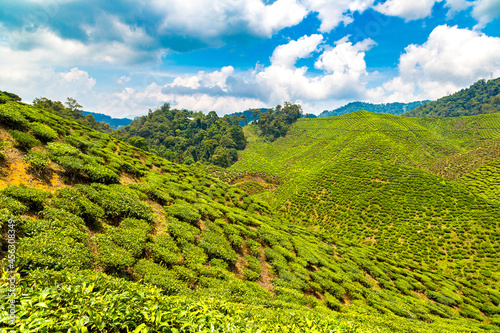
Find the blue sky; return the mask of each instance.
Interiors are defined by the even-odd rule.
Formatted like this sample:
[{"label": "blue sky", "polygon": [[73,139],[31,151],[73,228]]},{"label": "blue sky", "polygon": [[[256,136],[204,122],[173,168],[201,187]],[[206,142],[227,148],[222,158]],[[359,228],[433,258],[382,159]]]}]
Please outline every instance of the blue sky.
[{"label": "blue sky", "polygon": [[216,110],[220,115],[260,107],[272,107],[287,101],[301,104],[305,112],[317,114],[357,100],[378,103],[436,99],[468,86],[481,78],[500,77],[500,0],[385,0],[277,0],[273,1],[251,0],[3,0],[0,10],[0,89],[16,93],[29,103],[36,97],[64,100],[70,96],[76,98],[86,110],[104,113],[117,117],[133,117],[168,102],[174,107],[205,111]]}]

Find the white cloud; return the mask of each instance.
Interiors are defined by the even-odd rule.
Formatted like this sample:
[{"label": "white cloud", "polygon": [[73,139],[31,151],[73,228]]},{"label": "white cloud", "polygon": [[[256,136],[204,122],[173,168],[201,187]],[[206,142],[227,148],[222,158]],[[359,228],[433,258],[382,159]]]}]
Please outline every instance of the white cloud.
[{"label": "white cloud", "polygon": [[126,76],[122,76],[117,80],[117,84],[121,85],[125,84],[131,80],[131,77]]},{"label": "white cloud", "polygon": [[[285,45],[277,47],[271,58],[272,64],[258,72],[255,78],[257,84],[263,88],[263,92],[267,94],[265,99],[271,103],[278,103],[285,101],[309,100],[313,101],[329,99],[337,97],[343,98],[362,95],[364,90],[363,76],[367,75],[363,52],[367,50],[375,43],[369,40],[362,41],[354,45],[345,38],[337,42],[335,47],[325,47],[315,63],[315,67],[323,71],[321,74],[311,75],[307,72],[307,67],[294,67],[297,59],[307,57],[316,50],[323,39],[313,35],[308,37],[303,37],[297,41],[292,41]],[[302,44],[304,48],[297,47]]]},{"label": "white cloud", "polygon": [[304,36],[300,38],[296,41],[293,40],[286,44],[278,46],[274,51],[271,58],[272,65],[279,66],[290,67],[294,65],[298,59],[306,58],[306,57],[310,56],[312,52],[318,51],[318,46],[323,40],[323,35],[316,34],[309,36]]},{"label": "white cloud", "polygon": [[389,0],[375,6],[374,9],[385,15],[401,17],[408,21],[413,20],[424,18],[430,16],[435,2],[439,2],[442,0],[420,0],[416,1],[398,0]]},{"label": "white cloud", "polygon": [[468,86],[481,78],[489,78],[492,73],[495,77],[500,76],[500,38],[487,36],[477,31],[443,25],[435,28],[425,43],[421,45],[411,45],[406,48],[404,54],[400,57],[399,70],[399,77],[384,85],[385,90],[392,92],[391,100],[406,96],[413,96],[412,98],[424,99],[428,98],[435,99],[457,91]]},{"label": "white cloud", "polygon": [[473,5],[472,15],[478,22],[476,28],[481,28],[496,18],[500,17],[500,1],[496,0],[476,0]]},{"label": "white cloud", "polygon": [[190,36],[204,39],[215,38],[236,33],[250,32],[259,36],[269,37],[281,29],[298,24],[307,14],[306,8],[295,0],[278,0],[266,6],[261,0],[226,0],[222,1],[204,0],[174,0],[166,2],[159,0],[152,0],[149,2],[163,14],[163,21],[160,27],[161,32],[181,32]]},{"label": "white cloud", "polygon": [[337,27],[340,23],[344,23],[345,26],[353,21],[352,16],[353,12],[363,12],[373,4],[374,0],[338,0],[334,1],[328,0],[303,0],[302,3],[307,7],[308,11],[317,12],[318,16],[321,21],[320,32],[328,32]]}]

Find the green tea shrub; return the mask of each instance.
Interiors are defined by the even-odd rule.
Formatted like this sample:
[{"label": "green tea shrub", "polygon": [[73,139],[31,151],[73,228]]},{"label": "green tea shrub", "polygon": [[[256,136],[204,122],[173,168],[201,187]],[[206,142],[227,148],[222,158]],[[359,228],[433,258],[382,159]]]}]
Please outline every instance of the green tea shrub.
[{"label": "green tea shrub", "polygon": [[182,248],[182,253],[186,267],[193,269],[198,269],[202,265],[208,260],[208,256],[202,248],[198,247],[193,244],[189,243],[184,243],[186,244],[181,244]]},{"label": "green tea shrub", "polygon": [[50,160],[47,154],[43,152],[34,150],[30,150],[23,158],[25,163],[27,164],[33,169],[38,172],[42,171],[50,164]]},{"label": "green tea shrub", "polygon": [[[133,257],[137,257],[141,256],[146,243],[147,235],[151,228],[146,222],[140,220],[130,219],[125,219],[120,225],[119,227],[106,226],[104,233],[109,239],[113,243],[122,248],[127,250]],[[133,221],[140,222],[137,224]]]},{"label": "green tea shrub", "polygon": [[23,203],[28,206],[30,210],[37,211],[41,211],[47,200],[52,194],[43,190],[29,187],[23,184],[17,186],[13,186],[5,189],[1,192],[5,195],[15,199]]},{"label": "green tea shrub", "polygon": [[245,278],[246,279],[250,281],[256,281],[260,278],[260,274],[248,268],[243,268],[242,274]]},{"label": "green tea shrub", "polygon": [[129,186],[129,187],[142,192],[146,194],[148,198],[160,204],[161,205],[165,205],[169,203],[173,202],[173,198],[161,187],[157,185],[149,183],[133,184]]},{"label": "green tea shrub", "polygon": [[126,186],[122,185],[113,185],[93,184],[91,185],[76,185],[76,188],[90,200],[101,207],[104,211],[107,218],[114,220],[127,218],[128,217],[141,219],[151,223],[153,220],[153,211],[151,207],[141,201],[136,191],[130,189]]},{"label": "green tea shrub", "polygon": [[328,307],[329,308],[335,311],[340,311],[343,309],[343,305],[338,299],[327,292],[324,295],[326,304]]},{"label": "green tea shrub", "polygon": [[81,152],[80,150],[66,143],[58,142],[49,142],[46,147],[52,155],[57,156],[77,156],[82,153]]},{"label": "green tea shrub", "polygon": [[114,243],[111,237],[107,234],[98,234],[94,239],[96,243],[99,252],[95,255],[95,259],[98,265],[102,266],[106,271],[113,270],[123,271],[127,267],[133,266],[136,260],[131,252],[121,247]]},{"label": "green tea shrub", "polygon": [[167,221],[167,230],[174,238],[179,244],[193,243],[195,241],[195,237],[200,234],[200,230],[197,228],[189,224],[170,217]]},{"label": "green tea shrub", "polygon": [[165,234],[161,234],[154,237],[152,243],[147,243],[147,248],[151,253],[151,255],[154,261],[166,265],[177,265],[181,264],[183,259],[180,253],[181,251],[178,247],[173,239],[169,235]]},{"label": "green tea shrub", "polygon": [[73,177],[80,175],[84,170],[84,164],[82,160],[76,157],[72,156],[68,156],[62,155],[64,156],[56,156],[52,158],[54,162],[58,164],[66,173],[67,174]]},{"label": "green tea shrub", "polygon": [[460,308],[459,313],[462,317],[474,319],[479,321],[483,321],[483,318],[480,311],[472,306],[468,304],[462,304]]},{"label": "green tea shrub", "polygon": [[55,131],[49,126],[45,124],[34,122],[29,125],[30,128],[32,133],[40,140],[44,142],[53,141],[57,139],[59,134]]},{"label": "green tea shrub", "polygon": [[232,248],[230,244],[223,235],[217,232],[211,230],[204,233],[199,243],[200,247],[204,249],[209,256],[213,258],[219,258],[231,263],[235,263],[238,258],[236,252]]},{"label": "green tea shrub", "polygon": [[9,105],[3,105],[0,109],[0,118],[1,122],[10,128],[17,129],[21,129],[28,125],[28,121],[18,110],[13,107]]},{"label": "green tea shrub", "polygon": [[180,293],[187,290],[187,286],[183,282],[176,279],[175,273],[171,271],[166,269],[160,265],[144,259],[140,259],[134,267],[134,271],[135,275],[143,279],[144,283],[153,285],[158,287],[162,289],[166,295],[172,295]]},{"label": "green tea shrub", "polygon": [[0,193],[0,209],[7,209],[9,213],[10,214],[19,215],[24,213],[29,209],[26,205],[15,199]]},{"label": "green tea shrub", "polygon": [[249,238],[245,240],[246,244],[249,246],[251,251],[254,256],[259,256],[261,252],[260,253],[261,244],[256,241],[252,239]]},{"label": "green tea shrub", "polygon": [[63,209],[83,218],[87,223],[95,223],[96,221],[104,216],[104,210],[84,196],[83,194],[76,189],[66,187],[57,190],[55,197],[51,200],[50,205],[55,208]]},{"label": "green tea shrub", "polygon": [[58,269],[70,268],[87,269],[91,267],[92,257],[90,249],[87,244],[81,243],[71,237],[63,235],[57,230],[51,230],[32,237],[24,237],[19,240],[18,260],[18,265],[24,269],[32,270],[36,268],[46,268],[60,270]]},{"label": "green tea shrub", "polygon": [[65,137],[65,141],[71,145],[81,150],[85,151],[92,147],[93,143],[92,142],[81,137],[75,134],[70,134]]},{"label": "green tea shrub", "polygon": [[16,130],[12,130],[8,132],[10,133],[10,134],[16,141],[16,145],[26,150],[36,146],[41,145],[41,142],[34,137],[30,134],[20,131]]},{"label": "green tea shrub", "polygon": [[194,223],[201,219],[201,216],[197,209],[190,205],[184,202],[177,202],[173,205],[164,207],[167,214],[175,217],[182,221],[190,223]]},{"label": "green tea shrub", "polygon": [[90,178],[92,182],[107,184],[112,184],[119,183],[120,179],[119,175],[111,169],[106,167],[99,164],[84,164],[82,171]]}]

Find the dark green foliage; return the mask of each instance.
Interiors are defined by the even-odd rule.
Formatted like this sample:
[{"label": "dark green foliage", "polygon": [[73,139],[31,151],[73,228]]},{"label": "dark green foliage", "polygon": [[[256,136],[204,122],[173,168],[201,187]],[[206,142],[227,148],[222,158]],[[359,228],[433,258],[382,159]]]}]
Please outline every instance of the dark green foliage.
[{"label": "dark green foliage", "polygon": [[351,102],[346,105],[331,111],[324,111],[317,117],[330,117],[337,116],[349,113],[363,110],[375,113],[387,113],[396,115],[400,115],[404,113],[414,109],[429,101],[415,101],[417,102],[405,103],[392,103],[376,104],[361,102]]},{"label": "dark green foliage", "polygon": [[41,142],[29,134],[21,131],[15,130],[8,131],[11,135],[16,141],[16,145],[27,150],[33,147],[37,146],[41,144]]},{"label": "dark green foliage", "polygon": [[17,129],[23,129],[28,123],[28,121],[19,110],[18,107],[11,104],[5,104],[5,102],[0,110],[0,117],[1,123],[6,125],[8,128]]},{"label": "dark green foliage", "polygon": [[280,104],[274,109],[268,109],[265,113],[261,113],[258,120],[257,125],[264,139],[271,142],[278,138],[286,135],[291,125],[302,116],[302,110],[300,105],[293,104],[285,102],[283,108]]},{"label": "dark green foliage", "polygon": [[422,106],[415,109],[404,114],[404,116],[433,118],[434,117],[449,117],[466,116],[498,112],[500,105],[500,79],[496,79],[485,81],[484,79],[480,80],[467,89],[464,89],[454,94],[442,98],[436,101],[427,103]]},{"label": "dark green foliage", "polygon": [[116,132],[117,137],[127,140],[132,145],[141,149],[148,150],[177,163],[191,164],[198,161],[203,162],[208,162],[225,167],[237,161],[237,150],[244,149],[246,144],[242,129],[237,122],[232,120],[227,116],[220,118],[213,111],[206,115],[199,112],[170,109],[170,104],[166,104],[144,116],[135,118],[129,125]]}]

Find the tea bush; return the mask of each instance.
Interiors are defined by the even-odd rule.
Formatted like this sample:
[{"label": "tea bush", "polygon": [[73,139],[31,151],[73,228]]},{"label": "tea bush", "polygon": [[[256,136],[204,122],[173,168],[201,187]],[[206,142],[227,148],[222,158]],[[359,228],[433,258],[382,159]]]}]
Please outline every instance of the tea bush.
[{"label": "tea bush", "polygon": [[41,142],[31,135],[27,133],[20,131],[16,130],[12,130],[8,132],[16,141],[17,146],[27,150],[39,145],[41,145]]},{"label": "tea bush", "polygon": [[57,132],[55,131],[49,126],[45,124],[34,122],[29,125],[31,131],[34,135],[36,137],[40,140],[44,142],[53,141],[57,139],[59,137]]},{"label": "tea bush", "polygon": [[47,154],[43,152],[39,151],[31,150],[25,155],[23,159],[26,164],[27,164],[33,169],[38,172],[42,171],[50,164],[50,160]]},{"label": "tea bush", "polygon": [[5,195],[15,199],[25,204],[30,210],[34,211],[38,211],[42,209],[45,204],[47,199],[51,196],[50,192],[34,188],[29,187],[23,184],[17,186],[13,186],[5,189],[1,192]]}]

